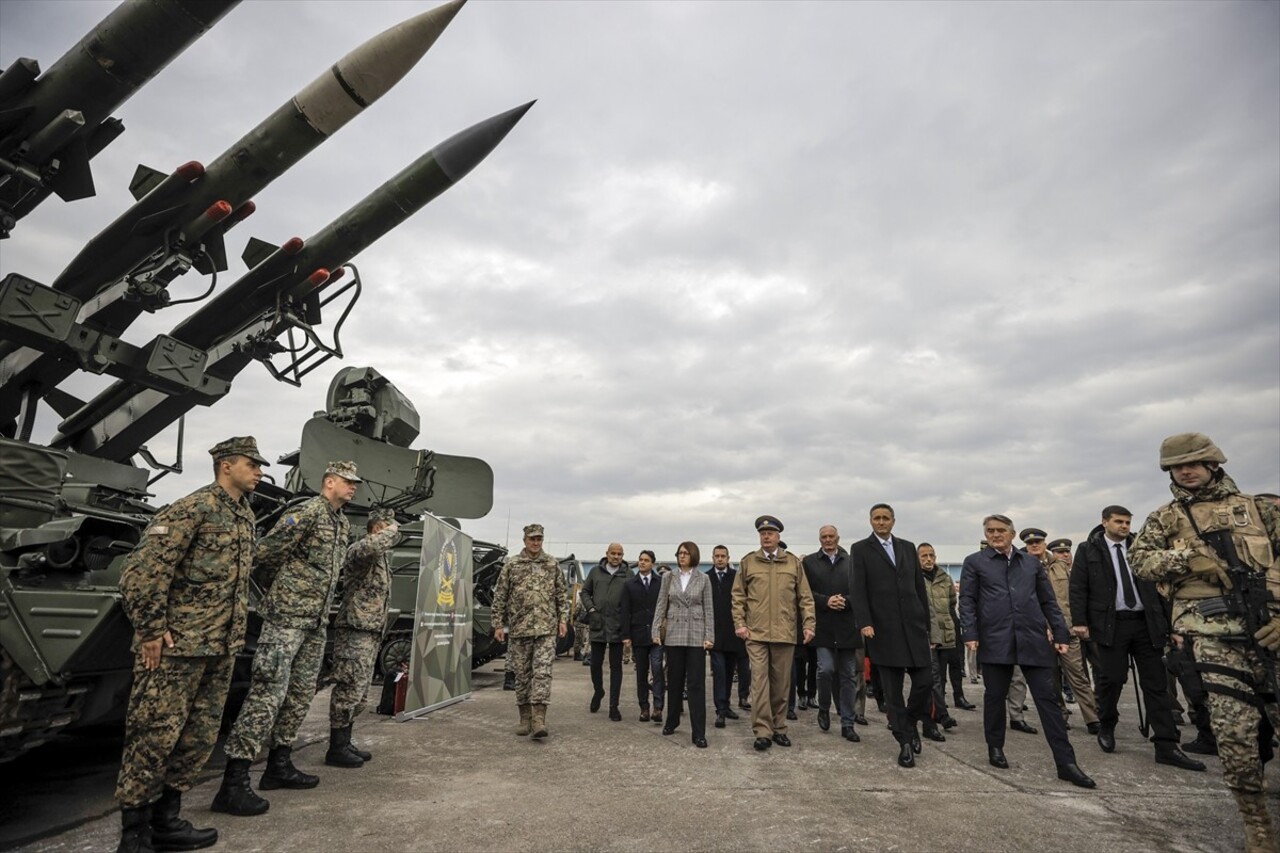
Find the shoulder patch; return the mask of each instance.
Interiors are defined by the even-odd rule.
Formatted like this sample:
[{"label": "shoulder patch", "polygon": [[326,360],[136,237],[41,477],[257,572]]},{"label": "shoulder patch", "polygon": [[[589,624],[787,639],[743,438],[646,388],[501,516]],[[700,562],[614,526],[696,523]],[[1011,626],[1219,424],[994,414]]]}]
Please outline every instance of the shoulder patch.
[{"label": "shoulder patch", "polygon": [[170,531],[170,527],[167,525],[153,525],[146,530],[146,535],[167,535]]},{"label": "shoulder patch", "polygon": [[284,520],[285,525],[296,525],[298,522],[297,516],[293,515],[289,515]]}]

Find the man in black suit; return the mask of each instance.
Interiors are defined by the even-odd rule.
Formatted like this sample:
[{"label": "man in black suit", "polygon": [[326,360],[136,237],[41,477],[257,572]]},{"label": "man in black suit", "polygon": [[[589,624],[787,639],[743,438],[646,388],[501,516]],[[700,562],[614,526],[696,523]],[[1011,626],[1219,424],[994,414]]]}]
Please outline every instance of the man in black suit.
[{"label": "man in black suit", "polygon": [[739,719],[739,715],[732,709],[730,700],[733,675],[737,672],[739,704],[744,710],[750,710],[749,695],[751,677],[749,660],[746,655],[744,641],[735,635],[732,617],[732,586],[737,572],[729,563],[729,551],[724,545],[717,545],[712,552],[713,567],[708,573],[712,588],[715,629],[715,640],[710,654],[713,679],[713,699],[716,711],[715,727],[724,728],[726,719]]},{"label": "man in black suit", "polygon": [[803,558],[803,566],[815,601],[816,629],[812,645],[817,647],[817,675],[816,684],[819,727],[826,732],[830,726],[830,708],[834,682],[837,714],[840,718],[842,737],[852,742],[861,741],[855,729],[857,689],[863,657],[861,636],[854,618],[851,601],[852,575],[848,552],[840,546],[838,530],[834,525],[826,525],[819,529],[820,550]]},{"label": "man in black suit", "polygon": [[1128,559],[1132,513],[1120,505],[1111,505],[1102,510],[1102,521],[1077,548],[1069,583],[1073,632],[1089,644],[1095,666],[1099,729],[1097,741],[1104,752],[1114,752],[1119,697],[1127,680],[1130,657],[1134,662],[1153,734],[1156,762],[1194,771],[1204,771],[1205,765],[1186,756],[1179,748],[1179,732],[1175,724],[1162,655],[1171,631],[1163,602],[1153,582],[1134,577]]},{"label": "man in black suit", "polygon": [[[923,723],[925,737],[938,742],[946,739],[929,714],[932,685],[930,642],[931,622],[927,592],[914,543],[892,537],[895,515],[889,504],[875,504],[870,510],[871,536],[850,547],[853,582],[852,602],[855,620],[866,643],[866,652],[879,672],[891,727],[900,747],[898,762],[901,767],[915,767],[914,755],[922,751],[916,721]],[[905,678],[911,678],[911,692],[904,704],[903,694]]]},{"label": "man in black suit", "polygon": [[[625,582],[621,602],[621,629],[624,645],[632,648],[635,667],[637,695],[641,711],[639,719],[642,723],[652,719],[656,724],[662,722],[664,703],[663,646],[652,643],[652,625],[662,579],[654,572],[655,556],[651,550],[643,550],[637,561],[637,575]],[[654,706],[652,715],[649,701],[651,690]]]}]

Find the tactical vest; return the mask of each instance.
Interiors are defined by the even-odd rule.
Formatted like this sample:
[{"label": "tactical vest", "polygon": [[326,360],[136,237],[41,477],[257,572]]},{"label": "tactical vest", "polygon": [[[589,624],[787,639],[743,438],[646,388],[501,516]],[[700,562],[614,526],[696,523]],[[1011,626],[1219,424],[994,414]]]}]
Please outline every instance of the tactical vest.
[{"label": "tactical vest", "polygon": [[[1280,602],[1280,568],[1253,496],[1232,494],[1217,501],[1193,502],[1185,506],[1202,533],[1228,530],[1241,564],[1251,569],[1266,574],[1268,590]],[[1242,634],[1243,626],[1238,619],[1218,618],[1214,626],[1204,623],[1192,601],[1224,595],[1216,576],[1201,573],[1179,576],[1172,581],[1175,631],[1183,624],[1196,634]],[[1158,511],[1159,521],[1166,532],[1169,549],[1189,550],[1199,557],[1208,558],[1225,570],[1226,564],[1212,547],[1197,535],[1182,506],[1175,502],[1166,505]]]}]

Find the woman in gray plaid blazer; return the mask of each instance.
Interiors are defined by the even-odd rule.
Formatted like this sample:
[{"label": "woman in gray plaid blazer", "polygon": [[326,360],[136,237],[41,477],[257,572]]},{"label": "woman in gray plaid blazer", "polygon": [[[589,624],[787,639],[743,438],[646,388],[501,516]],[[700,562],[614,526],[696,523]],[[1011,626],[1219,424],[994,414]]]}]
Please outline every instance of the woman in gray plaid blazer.
[{"label": "woman in gray plaid blazer", "polygon": [[665,574],[656,605],[652,632],[653,643],[664,646],[667,663],[667,715],[662,734],[670,735],[678,728],[682,711],[682,685],[687,692],[692,730],[692,743],[699,748],[706,748],[705,726],[706,714],[705,692],[706,650],[713,646],[715,633],[712,591],[709,579],[699,570],[700,552],[695,542],[682,542],[676,552],[677,570]]}]

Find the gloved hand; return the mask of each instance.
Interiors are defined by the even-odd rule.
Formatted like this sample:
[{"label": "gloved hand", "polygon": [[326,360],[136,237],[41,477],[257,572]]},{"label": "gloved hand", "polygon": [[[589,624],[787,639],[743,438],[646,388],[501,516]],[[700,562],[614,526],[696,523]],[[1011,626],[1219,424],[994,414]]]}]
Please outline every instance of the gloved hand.
[{"label": "gloved hand", "polygon": [[1234,586],[1226,569],[1218,560],[1198,552],[1192,554],[1188,559],[1188,566],[1191,574],[1207,576],[1206,579],[1215,579],[1224,589],[1231,590]]},{"label": "gloved hand", "polygon": [[1280,616],[1273,616],[1271,620],[1256,632],[1254,636],[1261,646],[1266,649],[1273,652],[1280,650]]}]

